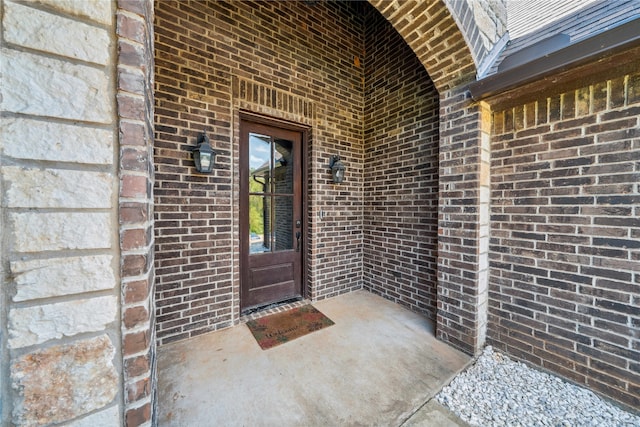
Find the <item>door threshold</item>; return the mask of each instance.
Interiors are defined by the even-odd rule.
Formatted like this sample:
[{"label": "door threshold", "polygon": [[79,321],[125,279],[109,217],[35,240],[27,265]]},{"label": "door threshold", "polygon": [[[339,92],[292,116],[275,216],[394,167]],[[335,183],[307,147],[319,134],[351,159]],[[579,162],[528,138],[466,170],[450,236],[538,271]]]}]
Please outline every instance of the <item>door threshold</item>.
[{"label": "door threshold", "polygon": [[310,300],[304,299],[301,297],[297,297],[282,301],[265,305],[250,308],[242,311],[240,319],[241,324],[251,320],[255,320],[265,316],[289,310],[293,308],[299,307],[310,303]]}]

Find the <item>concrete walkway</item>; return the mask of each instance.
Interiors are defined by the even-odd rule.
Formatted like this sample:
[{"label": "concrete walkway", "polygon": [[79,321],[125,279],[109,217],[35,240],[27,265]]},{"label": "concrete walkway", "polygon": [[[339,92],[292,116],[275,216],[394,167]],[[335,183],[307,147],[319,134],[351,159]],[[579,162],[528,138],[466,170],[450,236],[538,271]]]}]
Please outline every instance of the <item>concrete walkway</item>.
[{"label": "concrete walkway", "polygon": [[420,316],[384,299],[364,291],[360,291],[312,304],[334,321],[334,325],[268,350],[261,350],[246,326],[242,325],[161,347],[158,351],[159,401],[159,426],[213,426],[461,426],[465,424],[431,398],[471,361],[470,357],[437,340],[434,336],[432,323]]}]

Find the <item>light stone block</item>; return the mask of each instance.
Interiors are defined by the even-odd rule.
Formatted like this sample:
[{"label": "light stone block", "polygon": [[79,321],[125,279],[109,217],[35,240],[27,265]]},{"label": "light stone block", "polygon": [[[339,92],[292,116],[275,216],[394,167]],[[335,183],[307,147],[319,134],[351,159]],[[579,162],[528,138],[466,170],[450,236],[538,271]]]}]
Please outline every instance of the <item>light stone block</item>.
[{"label": "light stone block", "polygon": [[489,204],[490,198],[490,187],[487,185],[481,185],[485,183],[481,183],[480,190],[480,203],[483,204]]},{"label": "light stone block", "polygon": [[486,224],[484,225],[481,224],[479,228],[479,236],[483,237],[484,236],[489,236],[490,234],[490,226]]},{"label": "light stone block", "polygon": [[[491,144],[491,138],[490,134],[486,132],[482,132],[481,135],[481,144],[482,154],[484,155],[485,153],[490,156]],[[482,157],[483,162],[484,161],[490,161],[490,157],[488,158]],[[491,113],[487,112],[486,114],[488,115]]]},{"label": "light stone block", "polygon": [[488,272],[486,271],[480,271],[478,274],[478,295],[482,295],[486,293],[488,290]]},{"label": "light stone block", "polygon": [[42,213],[36,212],[10,213],[10,220],[13,226],[13,249],[17,252],[37,252],[53,250],[80,249],[103,249],[110,248],[112,244],[112,235],[113,231],[111,213],[76,212]]},{"label": "light stone block", "polygon": [[121,425],[120,420],[120,414],[117,406],[113,406],[105,410],[95,413],[76,421],[69,423],[63,425],[66,427],[118,427]]},{"label": "light stone block", "polygon": [[0,125],[2,129],[2,138],[0,138],[0,148],[5,156],[22,159],[57,161],[75,163],[108,165],[114,163],[114,132],[106,130],[24,118],[2,117],[0,121]]},{"label": "light stone block", "polygon": [[491,160],[489,151],[483,149],[482,151],[481,149],[481,162],[489,164]]},{"label": "light stone block", "polygon": [[480,254],[488,253],[489,251],[489,236],[481,236],[478,240],[479,245],[479,249],[478,250]]},{"label": "light stone block", "polygon": [[102,24],[112,25],[114,13],[112,9],[113,0],[34,0],[38,3],[44,4],[68,15],[85,17]]},{"label": "light stone block", "polygon": [[[35,426],[55,424],[68,421],[104,407],[114,401],[119,387],[118,375],[113,364],[116,349],[106,334],[95,338],[75,342],[71,344],[52,347],[19,356],[11,365],[11,384],[17,395],[13,410],[13,424],[23,426]],[[103,411],[93,414],[86,418],[70,424],[74,426],[118,426],[118,415],[117,405]]]},{"label": "light stone block", "polygon": [[480,225],[489,224],[490,224],[490,207],[488,203],[481,203],[479,207],[479,215],[478,220]]},{"label": "light stone block", "polygon": [[478,270],[480,271],[487,270],[489,266],[488,252],[483,252],[485,253],[480,253],[478,256]]},{"label": "light stone block", "polygon": [[96,64],[106,65],[109,61],[111,51],[109,33],[103,28],[88,25],[84,23],[52,14],[19,3],[6,2],[3,20],[3,33],[6,41],[21,46]]},{"label": "light stone block", "polygon": [[489,185],[491,177],[490,170],[490,164],[484,162],[480,162],[480,175],[479,179],[481,184],[485,185]]},{"label": "light stone block", "polygon": [[114,98],[110,92],[110,77],[106,71],[47,57],[9,49],[2,49],[0,60],[3,76],[3,95],[0,99],[0,109],[11,112],[108,124],[113,121],[113,112]]},{"label": "light stone block", "polygon": [[490,17],[489,11],[485,9],[483,4],[474,2],[472,5],[474,17],[474,20],[479,30],[486,49],[490,50],[499,37],[497,32],[498,28],[491,15]]},{"label": "light stone block", "polygon": [[103,331],[108,324],[116,321],[117,307],[117,301],[115,296],[100,297],[49,304],[37,306],[11,309],[9,313],[9,338],[8,342],[10,348],[19,348],[42,343],[54,339],[59,339],[63,337],[70,337],[81,333]]},{"label": "light stone block", "polygon": [[7,167],[0,169],[6,186],[6,199],[7,207],[16,208],[112,208],[113,176],[107,173],[65,170],[47,169],[43,170],[18,167]]},{"label": "light stone block", "polygon": [[112,256],[108,255],[61,258],[39,259],[24,261],[11,261],[10,266],[10,271],[16,285],[17,291],[12,300],[16,301],[24,301],[50,297],[77,294],[115,288],[116,280],[112,265]]},{"label": "light stone block", "polygon": [[497,20],[505,25],[506,25],[507,21],[507,0],[488,0],[487,5],[488,9],[492,12],[490,12],[495,18]]}]

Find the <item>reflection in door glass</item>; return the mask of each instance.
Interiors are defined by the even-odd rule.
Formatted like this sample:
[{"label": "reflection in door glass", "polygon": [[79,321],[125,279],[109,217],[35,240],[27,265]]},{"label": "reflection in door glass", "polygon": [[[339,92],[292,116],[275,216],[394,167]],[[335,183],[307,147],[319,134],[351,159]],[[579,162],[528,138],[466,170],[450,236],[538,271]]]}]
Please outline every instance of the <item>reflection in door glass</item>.
[{"label": "reflection in door glass", "polygon": [[253,133],[249,133],[249,227],[250,235],[249,239],[250,253],[254,254],[294,249],[293,236],[293,198],[294,188],[293,141],[279,139],[274,141],[270,136]]},{"label": "reflection in door glass", "polygon": [[250,240],[250,253],[256,253],[269,252],[271,245],[270,227],[271,222],[270,203],[268,203],[268,198],[262,195],[249,195],[249,218]]},{"label": "reflection in door glass", "polygon": [[293,196],[274,196],[275,205],[274,208],[274,216],[273,221],[275,246],[274,251],[293,249],[293,240],[292,236],[293,224]]},{"label": "reflection in door glass", "polygon": [[293,145],[292,141],[278,139],[274,141],[274,165],[272,177],[273,177],[274,193],[281,194],[293,194],[293,172],[292,149]]},{"label": "reflection in door glass", "polygon": [[251,133],[249,135],[249,171],[250,173],[249,188],[250,193],[259,192],[270,192],[270,183],[271,145],[271,138],[268,136]]}]

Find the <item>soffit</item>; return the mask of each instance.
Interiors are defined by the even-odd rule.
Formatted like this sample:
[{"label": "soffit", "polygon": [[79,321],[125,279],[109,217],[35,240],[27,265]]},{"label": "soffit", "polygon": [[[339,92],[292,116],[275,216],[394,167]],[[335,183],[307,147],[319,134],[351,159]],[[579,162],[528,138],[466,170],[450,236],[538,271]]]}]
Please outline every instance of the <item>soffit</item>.
[{"label": "soffit", "polygon": [[607,1],[596,1],[583,8],[509,43],[492,68],[488,76],[470,85],[470,90],[474,99],[486,98],[517,86],[591,61],[598,60],[624,49],[632,48],[640,43],[640,2],[635,0],[613,2]]}]

